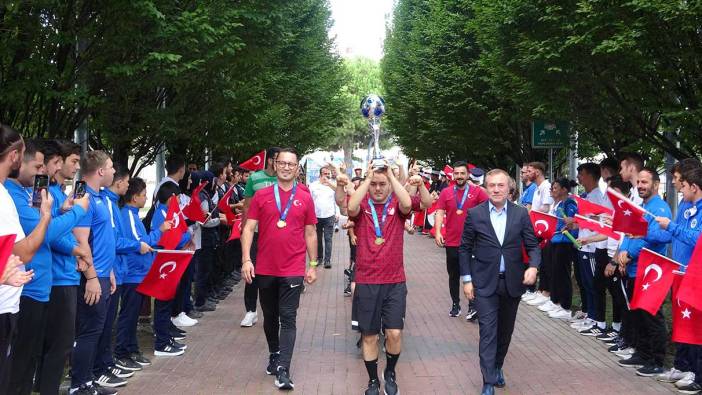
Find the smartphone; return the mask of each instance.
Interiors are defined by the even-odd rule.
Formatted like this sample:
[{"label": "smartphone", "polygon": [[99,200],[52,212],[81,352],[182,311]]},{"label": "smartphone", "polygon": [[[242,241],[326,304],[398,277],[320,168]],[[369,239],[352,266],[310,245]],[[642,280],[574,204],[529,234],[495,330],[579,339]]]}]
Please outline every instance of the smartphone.
[{"label": "smartphone", "polygon": [[48,190],[49,180],[48,175],[36,175],[34,179],[32,201],[32,206],[38,208],[40,207],[42,202],[41,191],[44,190]]},{"label": "smartphone", "polygon": [[79,199],[83,197],[85,195],[86,191],[86,182],[84,181],[76,181],[73,190],[73,195],[74,199]]}]

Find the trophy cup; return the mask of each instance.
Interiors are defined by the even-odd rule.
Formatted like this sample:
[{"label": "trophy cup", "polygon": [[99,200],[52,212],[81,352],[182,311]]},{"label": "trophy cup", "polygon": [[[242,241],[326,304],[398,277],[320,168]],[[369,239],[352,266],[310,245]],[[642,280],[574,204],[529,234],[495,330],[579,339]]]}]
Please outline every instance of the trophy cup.
[{"label": "trophy cup", "polygon": [[374,169],[378,170],[388,167],[387,163],[384,157],[382,156],[379,144],[381,118],[385,112],[384,100],[380,96],[373,94],[367,96],[362,100],[360,108],[362,116],[367,119],[373,140],[373,157],[371,162]]}]

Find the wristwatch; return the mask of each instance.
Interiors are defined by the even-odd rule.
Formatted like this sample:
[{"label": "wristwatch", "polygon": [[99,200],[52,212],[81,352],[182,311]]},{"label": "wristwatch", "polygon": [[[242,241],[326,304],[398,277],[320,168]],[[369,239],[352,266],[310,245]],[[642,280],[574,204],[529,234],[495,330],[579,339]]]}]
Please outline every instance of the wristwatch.
[{"label": "wristwatch", "polygon": [[310,260],[309,263],[310,267],[314,267],[318,266],[318,262],[315,260]]}]

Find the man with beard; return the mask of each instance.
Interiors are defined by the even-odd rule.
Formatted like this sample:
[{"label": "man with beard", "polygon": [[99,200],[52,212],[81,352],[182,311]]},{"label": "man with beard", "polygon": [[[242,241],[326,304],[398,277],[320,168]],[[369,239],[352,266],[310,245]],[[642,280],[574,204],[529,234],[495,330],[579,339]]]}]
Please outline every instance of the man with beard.
[{"label": "man with beard", "polygon": [[[452,301],[452,307],[449,313],[449,317],[455,317],[461,314],[460,301],[460,271],[458,249],[465,219],[468,214],[468,210],[489,199],[483,188],[467,184],[468,173],[467,162],[459,161],[454,164],[453,178],[455,182],[454,187],[444,188],[439,197],[436,211],[435,226],[437,230],[435,234],[435,241],[438,247],[445,247],[447,271],[449,278],[449,290]],[[476,318],[476,313],[472,303],[469,303],[466,319],[470,321]],[[446,224],[445,236],[441,230],[444,223]]]}]

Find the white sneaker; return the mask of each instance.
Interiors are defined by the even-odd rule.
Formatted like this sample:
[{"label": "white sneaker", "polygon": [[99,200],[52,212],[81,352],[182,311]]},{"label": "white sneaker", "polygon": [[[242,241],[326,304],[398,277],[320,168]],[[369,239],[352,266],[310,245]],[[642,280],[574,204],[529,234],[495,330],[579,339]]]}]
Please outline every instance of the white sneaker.
[{"label": "white sneaker", "polygon": [[198,322],[198,320],[189,317],[183,312],[182,312],[176,317],[171,319],[174,325],[178,327],[188,327],[196,325]]},{"label": "white sneaker", "polygon": [[257,321],[257,312],[252,312],[248,311],[245,315],[243,319],[240,323],[241,327],[252,327]]},{"label": "white sneaker", "polygon": [[574,329],[579,330],[584,328],[586,329],[592,327],[592,326],[595,322],[592,320],[588,318],[587,318],[580,321],[578,321],[571,323],[570,327]]},{"label": "white sneaker", "polygon": [[563,320],[570,319],[572,315],[571,311],[561,308],[558,310],[552,311],[548,313],[549,317],[555,319],[561,319]]},{"label": "white sneaker", "polygon": [[674,384],[677,388],[681,388],[690,385],[694,382],[695,378],[695,374],[691,372],[686,372],[685,377],[679,380]]},{"label": "white sneaker", "polygon": [[688,372],[684,372],[676,369],[674,367],[669,370],[667,370],[655,376],[656,380],[661,382],[672,383],[676,382],[684,378]]},{"label": "white sneaker", "polygon": [[530,292],[528,291],[524,293],[521,298],[522,301],[527,302],[533,299],[537,296],[537,293],[535,292]]},{"label": "white sneaker", "polygon": [[551,301],[550,300],[545,303],[539,306],[538,307],[539,310],[543,312],[548,312],[556,310],[560,308],[560,306],[555,304]]},{"label": "white sneaker", "polygon": [[550,300],[550,299],[539,293],[538,295],[531,300],[527,302],[528,305],[533,306],[538,306]]},{"label": "white sneaker", "polygon": [[616,352],[614,354],[619,356],[623,358],[627,356],[630,356],[634,354],[635,350],[634,348],[630,347]]},{"label": "white sneaker", "polygon": [[576,311],[575,313],[574,311],[573,317],[570,322],[581,321],[587,318],[587,313],[586,313],[582,311]]}]

